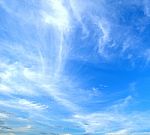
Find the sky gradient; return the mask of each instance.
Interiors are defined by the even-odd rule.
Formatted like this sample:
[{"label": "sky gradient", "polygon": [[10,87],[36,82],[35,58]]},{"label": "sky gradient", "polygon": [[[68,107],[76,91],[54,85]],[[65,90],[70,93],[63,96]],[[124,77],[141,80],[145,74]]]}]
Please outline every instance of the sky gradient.
[{"label": "sky gradient", "polygon": [[0,0],[0,135],[150,135],[150,41],[150,0]]}]

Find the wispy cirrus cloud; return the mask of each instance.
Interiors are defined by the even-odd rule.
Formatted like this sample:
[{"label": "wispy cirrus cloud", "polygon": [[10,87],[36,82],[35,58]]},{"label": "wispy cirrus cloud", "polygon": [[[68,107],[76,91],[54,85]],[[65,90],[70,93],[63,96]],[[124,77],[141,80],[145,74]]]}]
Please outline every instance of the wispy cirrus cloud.
[{"label": "wispy cirrus cloud", "polygon": [[[4,96],[8,96],[9,100],[0,100],[0,106],[3,108],[14,111],[23,111],[23,115],[30,115],[27,117],[31,117],[33,121],[36,121],[35,118],[42,119],[42,118],[48,121],[50,117],[45,115],[42,111],[45,112],[49,105],[44,105],[31,100],[27,100],[26,97],[35,98],[35,97],[40,98],[44,100],[42,96],[46,96],[54,100],[55,104],[59,104],[66,108],[67,110],[72,112],[77,111],[79,107],[67,98],[68,94],[64,93],[65,87],[67,88],[70,82],[63,74],[64,69],[64,65],[66,61],[67,52],[67,45],[66,41],[65,36],[67,36],[70,28],[69,13],[66,8],[61,1],[40,1],[41,5],[39,5],[36,16],[33,17],[35,11],[27,10],[33,14],[30,17],[25,19],[26,13],[26,9],[20,8],[21,12],[22,13],[16,12],[16,8],[20,3],[19,1],[15,1],[11,7],[6,2],[2,1],[1,5],[4,10],[10,16],[14,15],[14,19],[10,19],[12,22],[19,19],[19,25],[21,26],[15,28],[14,33],[15,37],[14,37],[9,41],[1,40],[2,47],[0,48],[1,56],[1,65],[0,69],[1,79],[0,90]],[[33,36],[31,31],[26,30],[30,27],[36,31],[35,37],[29,37],[30,33]],[[47,29],[54,29],[50,31],[51,38],[46,37],[49,36]],[[23,128],[15,128],[14,131],[25,132],[20,130]],[[21,31],[22,37],[18,36],[17,31]],[[24,22],[26,26],[24,28],[20,25]],[[31,6],[35,6],[33,1],[33,3],[27,3]],[[14,98],[19,96],[25,98]],[[41,28],[38,27],[40,23]],[[16,41],[12,41],[15,39],[17,39]],[[10,55],[4,55],[8,53]],[[10,31],[13,29],[12,27]],[[50,12],[53,11],[53,13]],[[43,35],[40,34],[43,33]]]},{"label": "wispy cirrus cloud", "polygon": [[[74,131],[66,130],[67,125],[78,134],[84,133],[95,134],[134,134],[149,129],[150,122],[145,118],[149,117],[149,113],[137,111],[128,107],[131,102],[137,99],[128,93],[128,90],[124,90],[124,86],[118,90],[115,86],[119,85],[120,80],[126,80],[126,73],[122,73],[123,71],[116,72],[117,65],[112,71],[108,70],[109,66],[105,69],[104,63],[114,62],[121,59],[132,63],[138,63],[136,60],[146,59],[149,63],[149,47],[141,47],[141,43],[145,40],[140,37],[148,26],[144,21],[149,19],[149,8],[146,0],[142,3],[138,1],[128,2],[130,1],[108,1],[104,0],[100,1],[96,0],[92,1],[58,0],[42,0],[38,1],[34,0],[29,1],[25,0],[22,1],[16,0],[10,3],[2,0],[0,2],[0,9],[2,13],[0,16],[0,30],[2,31],[0,35],[0,93],[0,107],[16,114],[25,116],[27,122],[19,127],[10,125],[10,134],[29,133],[36,129],[40,125],[40,130],[46,130],[45,133],[48,133],[48,129],[42,127],[45,123],[45,127],[51,127],[52,132],[56,133],[56,128],[59,129],[58,134],[64,134]],[[100,87],[101,82],[112,85],[112,92],[110,87]],[[8,118],[7,114],[0,113],[0,118]],[[122,97],[117,95],[120,91],[126,95]],[[131,109],[130,114],[124,109]],[[134,85],[133,94],[136,89]],[[135,26],[132,22],[136,22]],[[18,116],[15,120],[19,120]],[[136,13],[139,9],[139,14]],[[112,97],[115,100],[111,101]],[[129,82],[134,80],[128,80]],[[125,66],[127,65],[125,61]]]},{"label": "wispy cirrus cloud", "polygon": [[72,119],[69,120],[69,121],[77,124],[86,131],[85,132],[85,133],[96,134],[119,134],[123,135],[130,134],[144,134],[146,132],[144,131],[149,129],[149,120],[147,120],[147,117],[149,117],[149,112],[142,113],[140,112],[135,112],[130,114],[118,113],[114,112],[104,111],[105,112],[92,113],[92,114],[74,115]]},{"label": "wispy cirrus cloud", "polygon": [[17,99],[15,100],[6,100],[8,101],[4,100],[1,100],[0,103],[1,106],[7,107],[11,108],[24,110],[29,111],[34,110],[38,111],[43,110],[49,108],[45,105],[43,105],[29,101],[25,99]]}]

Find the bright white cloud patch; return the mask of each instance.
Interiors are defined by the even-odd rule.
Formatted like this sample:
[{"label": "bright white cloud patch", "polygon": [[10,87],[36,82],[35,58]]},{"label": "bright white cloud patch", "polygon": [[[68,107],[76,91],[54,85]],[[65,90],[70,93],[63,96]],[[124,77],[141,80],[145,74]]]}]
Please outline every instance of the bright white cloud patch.
[{"label": "bright white cloud patch", "polygon": [[51,0],[47,0],[46,3],[45,2],[44,0],[43,3],[44,4],[47,4],[49,6],[44,10],[47,10],[42,12],[43,20],[45,23],[53,25],[57,27],[59,27],[57,28],[61,30],[64,29],[62,30],[68,29],[69,25],[69,18],[70,20],[69,16],[70,17],[68,12],[64,5],[63,6],[63,1],[59,0],[54,0],[56,1]]}]

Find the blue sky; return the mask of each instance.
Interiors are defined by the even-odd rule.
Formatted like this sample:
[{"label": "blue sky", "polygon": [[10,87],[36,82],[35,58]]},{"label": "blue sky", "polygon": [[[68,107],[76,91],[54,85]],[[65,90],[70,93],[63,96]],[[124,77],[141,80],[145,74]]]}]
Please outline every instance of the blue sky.
[{"label": "blue sky", "polygon": [[150,83],[150,37],[150,4],[149,0],[77,0],[0,0],[0,135],[49,135],[53,134],[60,135],[141,135],[150,135]]}]

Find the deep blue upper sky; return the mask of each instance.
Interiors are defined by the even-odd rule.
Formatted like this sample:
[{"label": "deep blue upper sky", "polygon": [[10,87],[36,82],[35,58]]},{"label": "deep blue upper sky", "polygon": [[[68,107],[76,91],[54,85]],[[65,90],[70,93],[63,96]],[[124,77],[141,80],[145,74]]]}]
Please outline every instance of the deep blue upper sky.
[{"label": "deep blue upper sky", "polygon": [[0,0],[0,135],[51,135],[49,134],[64,135],[127,135],[150,134],[150,79],[150,7],[150,1],[148,0],[59,0]]}]

